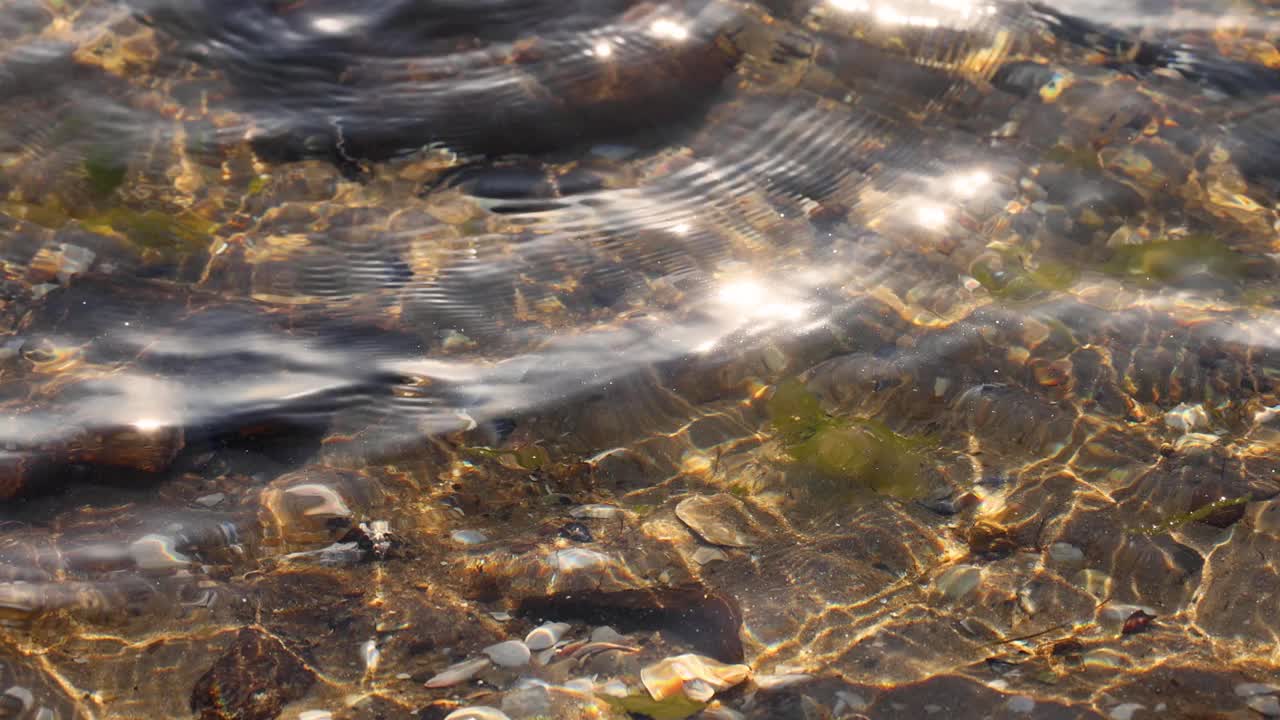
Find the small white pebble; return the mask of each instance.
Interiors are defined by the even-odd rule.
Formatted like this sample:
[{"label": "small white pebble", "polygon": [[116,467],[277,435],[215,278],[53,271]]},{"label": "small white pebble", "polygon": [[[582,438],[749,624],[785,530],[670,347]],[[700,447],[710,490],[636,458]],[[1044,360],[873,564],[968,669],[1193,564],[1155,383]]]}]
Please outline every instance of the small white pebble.
[{"label": "small white pebble", "polygon": [[450,666],[427,681],[425,687],[436,688],[453,686],[469,680],[477,674],[490,666],[490,660],[486,658],[473,658]]},{"label": "small white pebble", "polygon": [[1063,542],[1058,542],[1050,545],[1048,552],[1051,559],[1060,564],[1081,565],[1084,561],[1084,552],[1077,547],[1071,544]]},{"label": "small white pebble", "polygon": [[1130,720],[1136,711],[1142,709],[1146,709],[1145,706],[1137,703],[1125,703],[1112,708],[1109,712],[1108,716],[1113,720]]},{"label": "small white pebble", "polygon": [[525,639],[525,643],[531,651],[545,650],[554,646],[564,635],[570,629],[570,625],[566,623],[546,623],[530,632]]},{"label": "small white pebble", "polygon": [[445,717],[445,720],[510,720],[509,716],[500,710],[492,707],[484,706],[474,706],[456,710]]},{"label": "small white pebble", "polygon": [[590,504],[576,507],[570,510],[570,515],[577,519],[608,519],[613,518],[620,514],[621,510],[615,506],[603,504]]},{"label": "small white pebble", "polygon": [[452,532],[451,536],[452,540],[460,544],[469,545],[481,544],[488,540],[487,536],[481,532],[474,530],[460,530]]},{"label": "small white pebble", "polygon": [[789,673],[785,674],[771,674],[755,675],[752,680],[760,689],[768,691],[800,684],[811,680],[813,676],[803,673]]},{"label": "small white pebble", "polygon": [[486,647],[483,651],[496,665],[503,667],[518,667],[526,664],[530,661],[531,653],[529,647],[524,643],[518,640],[510,640]]}]

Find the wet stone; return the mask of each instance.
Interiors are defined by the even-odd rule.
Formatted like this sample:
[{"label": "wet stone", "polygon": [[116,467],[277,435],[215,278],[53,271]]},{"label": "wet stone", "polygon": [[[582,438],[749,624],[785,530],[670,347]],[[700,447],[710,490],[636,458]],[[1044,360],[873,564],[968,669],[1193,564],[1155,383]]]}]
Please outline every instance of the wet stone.
[{"label": "wet stone", "polygon": [[245,628],[239,631],[231,646],[197,682],[191,694],[191,710],[202,720],[271,720],[278,717],[284,705],[302,697],[316,680],[314,673],[278,640],[253,629]]},{"label": "wet stone", "polygon": [[1246,702],[1249,708],[1257,712],[1265,717],[1280,717],[1280,699],[1273,695],[1250,697]]},{"label": "wet stone", "polygon": [[678,504],[675,511],[678,518],[710,544],[732,547],[749,547],[759,542],[753,533],[751,519],[742,501],[730,495],[720,494],[711,496],[697,496],[685,499]]},{"label": "wet stone", "polygon": [[483,651],[496,665],[503,667],[517,667],[528,663],[530,658],[530,649],[524,642],[513,640],[486,647]]}]

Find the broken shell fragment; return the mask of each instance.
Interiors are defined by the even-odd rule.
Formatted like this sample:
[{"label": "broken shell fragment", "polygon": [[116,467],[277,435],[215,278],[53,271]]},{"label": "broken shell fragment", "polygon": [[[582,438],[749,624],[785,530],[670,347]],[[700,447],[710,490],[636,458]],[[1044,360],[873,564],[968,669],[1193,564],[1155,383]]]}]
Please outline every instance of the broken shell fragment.
[{"label": "broken shell fragment", "polygon": [[424,687],[431,688],[437,688],[448,687],[465,682],[490,666],[490,660],[486,657],[483,658],[475,658],[460,662],[450,666],[427,681]]},{"label": "broken shell fragment", "polygon": [[679,694],[700,702],[706,702],[717,692],[725,690],[744,681],[750,672],[749,666],[738,664],[724,664],[712,659],[692,654],[685,654],[665,659],[641,670],[641,680],[653,699],[661,701]]},{"label": "broken shell fragment", "polygon": [[696,496],[685,499],[676,506],[675,515],[695,533],[710,544],[731,547],[750,547],[759,543],[750,530],[750,520],[743,502],[729,494],[719,494],[710,496]]},{"label": "broken shell fragment", "polygon": [[566,623],[546,623],[527,634],[525,642],[529,650],[536,651],[544,650],[553,647],[571,627]]}]

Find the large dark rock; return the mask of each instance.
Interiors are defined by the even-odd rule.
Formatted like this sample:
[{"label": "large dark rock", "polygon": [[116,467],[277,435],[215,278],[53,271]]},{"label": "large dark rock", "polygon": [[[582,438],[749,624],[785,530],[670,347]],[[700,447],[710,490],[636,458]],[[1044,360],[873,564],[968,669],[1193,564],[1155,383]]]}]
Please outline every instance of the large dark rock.
[{"label": "large dark rock", "polygon": [[200,720],[272,720],[279,715],[284,705],[301,697],[315,681],[315,674],[278,640],[250,628],[242,628],[232,645],[196,683],[191,699],[191,708]]}]

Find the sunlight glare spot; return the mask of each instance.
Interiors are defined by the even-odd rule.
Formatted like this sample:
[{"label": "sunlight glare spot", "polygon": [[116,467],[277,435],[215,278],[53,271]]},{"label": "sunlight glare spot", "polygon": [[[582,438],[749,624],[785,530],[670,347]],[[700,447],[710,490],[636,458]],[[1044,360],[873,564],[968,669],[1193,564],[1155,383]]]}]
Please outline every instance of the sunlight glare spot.
[{"label": "sunlight glare spot", "polygon": [[687,40],[689,37],[689,31],[686,27],[675,22],[669,19],[658,19],[650,27],[651,32],[655,35],[662,38],[679,41]]},{"label": "sunlight glare spot", "polygon": [[916,222],[920,225],[926,228],[936,230],[941,228],[948,222],[948,213],[943,207],[936,205],[926,204],[918,207],[916,215]]},{"label": "sunlight glare spot", "polygon": [[951,178],[950,183],[951,188],[954,193],[963,197],[971,198],[991,183],[992,179],[990,173],[982,169],[958,174]]},{"label": "sunlight glare spot", "polygon": [[313,18],[311,24],[314,29],[319,32],[329,34],[342,34],[350,31],[358,24],[357,16],[349,15],[331,15]]},{"label": "sunlight glare spot", "polygon": [[759,283],[753,280],[745,279],[731,282],[721,286],[718,292],[718,297],[720,301],[726,304],[744,308],[757,305],[762,302],[765,296],[765,288]]}]

